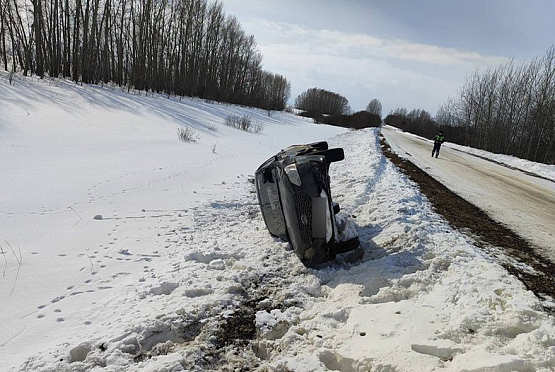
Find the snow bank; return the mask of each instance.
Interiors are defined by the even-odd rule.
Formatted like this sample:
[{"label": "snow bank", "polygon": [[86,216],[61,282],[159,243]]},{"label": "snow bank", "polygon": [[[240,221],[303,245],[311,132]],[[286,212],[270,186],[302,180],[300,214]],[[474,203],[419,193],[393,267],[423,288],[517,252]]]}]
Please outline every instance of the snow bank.
[{"label": "snow bank", "polygon": [[[429,371],[439,369],[453,371],[471,370],[476,371],[549,370],[555,367],[555,320],[543,312],[539,301],[490,257],[483,254],[465,237],[448,227],[406,177],[399,174],[380,153],[377,139],[371,131],[365,138],[358,132],[340,136],[334,144],[345,147],[346,166],[334,168],[332,176],[335,199],[350,213],[356,216],[356,223],[366,252],[362,261],[354,264],[338,263],[324,269],[310,272],[320,284],[320,295],[306,298],[303,312],[293,321],[291,329],[279,340],[262,340],[263,350],[273,350],[267,358],[274,369],[313,370],[331,369],[348,371],[373,370]],[[531,343],[524,347],[518,338],[524,338]],[[513,347],[515,341],[523,348]]]},{"label": "snow bank", "polygon": [[458,145],[453,143],[446,143],[445,146],[461,151],[497,162],[519,170],[541,176],[550,180],[555,181],[555,165],[549,165],[541,163],[538,163],[508,155],[497,154],[465,146]]}]

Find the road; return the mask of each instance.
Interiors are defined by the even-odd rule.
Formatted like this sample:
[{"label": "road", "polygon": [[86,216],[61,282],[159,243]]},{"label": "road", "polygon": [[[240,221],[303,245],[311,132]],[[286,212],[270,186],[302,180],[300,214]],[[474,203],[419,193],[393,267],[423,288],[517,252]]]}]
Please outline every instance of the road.
[{"label": "road", "polygon": [[382,133],[394,151],[412,162],[454,192],[486,212],[494,219],[502,223],[537,247],[539,252],[555,263],[555,183],[547,180],[528,175],[520,171],[511,169],[457,150],[442,146],[439,158],[431,158],[432,142],[385,126]]}]

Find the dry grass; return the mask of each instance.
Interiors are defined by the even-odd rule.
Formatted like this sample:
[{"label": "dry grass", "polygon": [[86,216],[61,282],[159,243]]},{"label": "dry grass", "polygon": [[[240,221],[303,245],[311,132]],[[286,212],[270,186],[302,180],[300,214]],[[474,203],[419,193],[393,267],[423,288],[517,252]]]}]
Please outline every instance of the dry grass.
[{"label": "dry grass", "polygon": [[239,129],[248,132],[257,134],[263,130],[263,124],[259,122],[254,121],[250,116],[246,115],[242,116],[238,116],[232,115],[233,116],[228,116],[225,120],[224,124],[233,128]]},{"label": "dry grass", "polygon": [[194,129],[190,127],[186,126],[188,127],[179,127],[177,130],[178,137],[181,141],[189,143],[191,142],[195,142],[198,138]]}]

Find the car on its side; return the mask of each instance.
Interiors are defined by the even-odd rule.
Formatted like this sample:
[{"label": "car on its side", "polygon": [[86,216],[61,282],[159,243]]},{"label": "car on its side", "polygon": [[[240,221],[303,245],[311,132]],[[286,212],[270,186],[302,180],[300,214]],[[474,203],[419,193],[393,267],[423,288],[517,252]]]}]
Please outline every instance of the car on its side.
[{"label": "car on its side", "polygon": [[335,259],[337,254],[347,252],[355,249],[361,245],[357,236],[339,239],[344,236],[343,231],[338,231],[338,226],[344,229],[347,224],[345,220],[336,215],[340,210],[339,205],[332,201],[329,172],[330,164],[344,159],[344,151],[340,148],[329,149],[326,141],[302,145],[293,145],[281,151],[262,164],[255,173],[255,183],[259,203],[266,226],[272,235],[289,242],[302,262],[309,267]]}]

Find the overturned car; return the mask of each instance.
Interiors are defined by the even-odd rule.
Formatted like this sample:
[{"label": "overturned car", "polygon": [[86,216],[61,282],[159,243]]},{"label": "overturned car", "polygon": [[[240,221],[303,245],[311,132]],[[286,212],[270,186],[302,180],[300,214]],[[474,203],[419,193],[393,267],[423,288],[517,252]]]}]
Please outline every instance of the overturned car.
[{"label": "overturned car", "polygon": [[342,148],[328,149],[327,141],[309,144],[290,146],[266,161],[255,172],[255,183],[259,203],[266,226],[271,234],[289,242],[305,266],[312,266],[335,259],[337,254],[354,250],[360,245],[354,229],[344,217],[338,215],[340,209],[338,204],[333,203],[330,190],[329,164],[345,159]]}]

